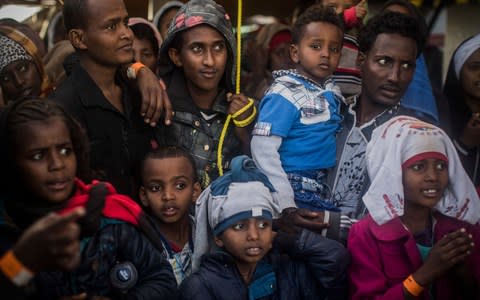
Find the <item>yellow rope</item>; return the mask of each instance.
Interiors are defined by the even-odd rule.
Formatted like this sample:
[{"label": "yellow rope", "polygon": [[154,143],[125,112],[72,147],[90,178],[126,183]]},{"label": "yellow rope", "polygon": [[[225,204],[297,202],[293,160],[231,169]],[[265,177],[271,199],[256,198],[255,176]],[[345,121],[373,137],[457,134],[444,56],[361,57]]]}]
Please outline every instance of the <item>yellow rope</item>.
[{"label": "yellow rope", "polygon": [[[242,12],[242,0],[238,0],[237,17],[237,33],[236,66],[236,77],[235,86],[236,94],[240,94],[240,87],[241,53],[241,34]],[[222,150],[224,141],[232,116],[231,114],[228,114],[223,127],[220,137],[217,152],[217,166],[219,171],[219,175],[222,177],[223,173]]]}]

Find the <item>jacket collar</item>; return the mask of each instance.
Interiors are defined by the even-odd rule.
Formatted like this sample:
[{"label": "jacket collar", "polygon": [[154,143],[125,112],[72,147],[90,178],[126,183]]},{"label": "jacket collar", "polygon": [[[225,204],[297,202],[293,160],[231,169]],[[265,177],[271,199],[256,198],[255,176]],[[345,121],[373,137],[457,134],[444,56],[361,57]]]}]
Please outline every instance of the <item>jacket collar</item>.
[{"label": "jacket collar", "polygon": [[[108,110],[119,112],[106,98],[103,93],[85,69],[78,62],[73,69],[71,75],[73,84],[83,106],[88,107],[99,107]],[[131,101],[125,101],[129,98],[128,89],[125,82],[121,79],[121,75],[117,72],[115,79],[116,83],[119,84],[122,90],[122,99],[125,115],[129,115],[131,110]]]},{"label": "jacket collar", "polygon": [[[200,113],[198,108],[193,101],[192,97],[191,97],[185,82],[185,77],[183,72],[177,68],[173,71],[172,76],[170,80],[168,85],[167,92],[171,99],[173,108],[175,111],[179,111],[188,112],[194,114],[199,115]],[[213,104],[212,109],[213,112],[220,113],[226,115],[228,107],[228,103],[226,100],[226,92],[222,87],[217,95]]]},{"label": "jacket collar", "polygon": [[368,217],[370,220],[369,224],[369,228],[372,233],[378,240],[387,241],[392,241],[407,238],[411,235],[401,222],[400,218],[395,218],[386,223],[382,225],[378,225],[372,218],[369,214]]}]

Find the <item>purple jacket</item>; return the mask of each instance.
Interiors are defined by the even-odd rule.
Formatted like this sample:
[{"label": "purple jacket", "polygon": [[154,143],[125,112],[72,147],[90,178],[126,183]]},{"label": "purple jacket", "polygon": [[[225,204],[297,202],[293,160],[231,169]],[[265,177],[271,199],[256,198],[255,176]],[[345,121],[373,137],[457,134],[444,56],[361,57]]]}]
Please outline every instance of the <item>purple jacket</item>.
[{"label": "purple jacket", "polygon": [[[377,225],[369,215],[351,227],[348,239],[348,248],[351,254],[351,264],[349,270],[349,278],[351,299],[386,299],[390,300],[399,299],[404,299],[402,283],[408,276],[416,271],[423,263],[412,234],[405,229],[398,217],[381,226]],[[446,234],[464,227],[473,236],[475,247],[466,264],[472,272],[478,285],[480,285],[480,226],[470,224],[439,214],[435,215],[436,222],[434,230],[434,241],[436,242]],[[445,299],[462,299],[460,294],[455,290],[447,274],[437,280],[434,285],[435,289],[436,300]],[[418,299],[430,299],[427,288]]]}]

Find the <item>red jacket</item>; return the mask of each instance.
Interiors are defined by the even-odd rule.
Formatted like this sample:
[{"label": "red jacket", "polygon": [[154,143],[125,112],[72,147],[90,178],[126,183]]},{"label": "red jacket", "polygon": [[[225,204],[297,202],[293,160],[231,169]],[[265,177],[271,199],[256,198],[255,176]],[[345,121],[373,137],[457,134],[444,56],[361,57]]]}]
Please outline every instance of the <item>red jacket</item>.
[{"label": "red jacket", "polygon": [[[402,282],[422,265],[422,260],[413,235],[405,228],[398,217],[381,226],[377,225],[369,215],[364,219],[353,225],[350,231],[348,241],[348,248],[351,254],[351,264],[349,270],[350,293],[353,299],[386,299],[390,300],[399,299],[404,300]],[[480,227],[439,214],[435,215],[436,222],[434,230],[434,241],[436,242],[447,233],[463,228],[473,235],[475,247],[466,263],[473,273],[477,284],[480,285]],[[446,274],[434,283],[436,300],[446,300],[461,299],[460,294],[455,291]],[[418,299],[430,299],[427,288]]]}]

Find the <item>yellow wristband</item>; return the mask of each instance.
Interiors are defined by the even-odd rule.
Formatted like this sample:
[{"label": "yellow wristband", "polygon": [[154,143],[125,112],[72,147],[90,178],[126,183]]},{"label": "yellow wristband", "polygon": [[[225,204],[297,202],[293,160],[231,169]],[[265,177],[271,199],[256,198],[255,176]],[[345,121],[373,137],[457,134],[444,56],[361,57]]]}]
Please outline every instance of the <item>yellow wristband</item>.
[{"label": "yellow wristband", "polygon": [[412,275],[411,274],[408,278],[403,281],[403,285],[406,290],[412,295],[416,297],[417,297],[423,292],[424,288],[416,282]]},{"label": "yellow wristband", "polygon": [[33,272],[23,265],[14,255],[12,250],[8,250],[0,259],[0,268],[6,277],[8,277],[15,285],[20,286],[26,285],[33,277]]},{"label": "yellow wristband", "polygon": [[257,111],[255,106],[253,106],[252,114],[250,116],[243,120],[237,121],[239,120],[233,119],[233,121],[234,125],[238,127],[245,127],[252,123],[256,117]]}]

